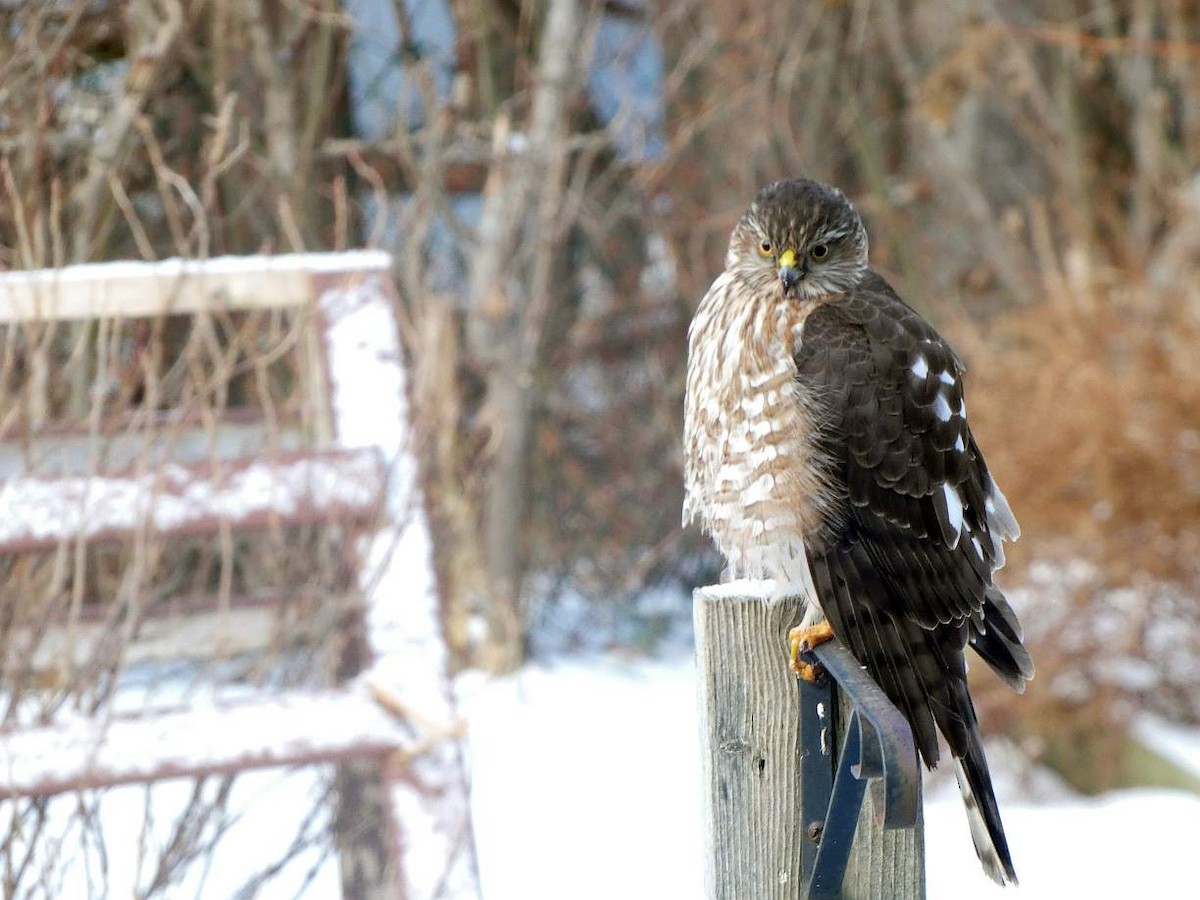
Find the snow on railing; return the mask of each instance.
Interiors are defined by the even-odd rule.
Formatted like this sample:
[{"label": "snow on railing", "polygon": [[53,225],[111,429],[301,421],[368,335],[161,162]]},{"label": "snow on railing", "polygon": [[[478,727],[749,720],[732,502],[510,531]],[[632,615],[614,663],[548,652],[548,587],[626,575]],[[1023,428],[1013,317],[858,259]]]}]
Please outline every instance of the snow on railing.
[{"label": "snow on railing", "polygon": [[285,694],[233,703],[224,703],[147,717],[98,721],[83,716],[48,726],[0,734],[0,799],[31,795],[44,796],[83,789],[232,772],[240,770],[338,761],[366,756],[381,758],[414,744],[412,731],[363,691],[326,691]]},{"label": "snow on railing", "polygon": [[467,786],[458,743],[443,739],[458,732],[439,614],[429,532],[417,489],[416,464],[408,446],[409,422],[403,367],[390,278],[380,274],[349,287],[332,284],[320,294],[318,304],[325,322],[326,351],[336,439],[340,446],[375,447],[390,464],[386,524],[365,542],[360,580],[366,599],[368,636],[375,659],[365,676],[378,697],[394,698],[412,722],[424,723],[425,751],[413,757],[393,786],[392,804],[401,833],[400,848],[409,897],[476,896]]},{"label": "snow on railing", "polygon": [[0,553],[20,552],[72,540],[96,540],[123,535],[146,525],[155,532],[189,533],[211,531],[217,521],[239,528],[259,526],[281,517],[292,523],[365,518],[377,511],[383,493],[384,479],[378,454],[367,448],[280,459],[230,462],[219,473],[209,464],[198,466],[165,465],[150,472],[120,477],[11,478],[0,486]]},{"label": "snow on railing", "polygon": [[75,265],[60,269],[0,273],[0,324],[35,320],[42,321],[193,313],[214,308],[241,309],[269,309],[303,306],[312,301],[311,275],[334,272],[387,271],[391,265],[390,255],[377,250],[346,253],[297,254],[274,256],[221,257],[205,260],[170,259],[157,262],[122,262]]}]

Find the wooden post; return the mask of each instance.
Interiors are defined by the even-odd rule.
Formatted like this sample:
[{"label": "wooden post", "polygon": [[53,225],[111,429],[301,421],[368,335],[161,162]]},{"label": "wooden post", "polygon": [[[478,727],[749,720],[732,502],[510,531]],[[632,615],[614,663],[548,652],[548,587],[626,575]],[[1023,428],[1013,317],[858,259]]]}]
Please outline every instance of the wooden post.
[{"label": "wooden post", "polygon": [[[819,830],[802,820],[802,761],[817,759],[832,776],[842,741],[834,707],[849,708],[847,699],[825,705],[818,716],[803,707],[801,684],[787,667],[787,630],[801,620],[800,603],[790,600],[768,605],[764,588],[750,581],[696,590],[694,597],[706,827],[706,889],[709,900],[794,900],[804,896]],[[885,831],[875,818],[870,790],[862,809],[843,888],[843,898],[919,900],[924,897],[923,828]],[[831,695],[804,691],[809,704],[817,705],[811,698]]]}]

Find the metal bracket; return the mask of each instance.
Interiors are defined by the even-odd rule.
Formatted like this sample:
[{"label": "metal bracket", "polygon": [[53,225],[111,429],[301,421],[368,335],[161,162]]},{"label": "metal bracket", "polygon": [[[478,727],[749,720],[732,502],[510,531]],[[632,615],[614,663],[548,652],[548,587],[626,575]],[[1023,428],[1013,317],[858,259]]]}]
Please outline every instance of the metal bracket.
[{"label": "metal bracket", "polygon": [[[820,734],[820,751],[814,753],[809,740],[801,760],[802,814],[807,834],[802,851],[803,870],[811,873],[804,896],[810,900],[835,900],[839,898],[865,792],[870,784],[874,817],[885,829],[912,828],[920,817],[920,774],[913,735],[906,720],[844,646],[835,639],[818,645],[811,653],[830,675],[824,684],[801,683],[802,734]],[[853,704],[836,770],[831,766],[834,731],[833,706],[839,685]]]}]

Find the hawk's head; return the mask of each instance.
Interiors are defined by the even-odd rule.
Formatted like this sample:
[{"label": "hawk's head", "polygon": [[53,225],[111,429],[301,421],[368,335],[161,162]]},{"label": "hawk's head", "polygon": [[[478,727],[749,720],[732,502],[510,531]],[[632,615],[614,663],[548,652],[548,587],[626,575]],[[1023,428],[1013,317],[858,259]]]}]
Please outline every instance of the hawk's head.
[{"label": "hawk's head", "polygon": [[775,289],[790,297],[813,299],[850,289],[860,281],[867,267],[868,239],[860,218],[844,195],[836,189],[812,180],[800,179],[774,182],[761,191],[734,229],[726,257],[726,269],[744,280],[757,292]]}]

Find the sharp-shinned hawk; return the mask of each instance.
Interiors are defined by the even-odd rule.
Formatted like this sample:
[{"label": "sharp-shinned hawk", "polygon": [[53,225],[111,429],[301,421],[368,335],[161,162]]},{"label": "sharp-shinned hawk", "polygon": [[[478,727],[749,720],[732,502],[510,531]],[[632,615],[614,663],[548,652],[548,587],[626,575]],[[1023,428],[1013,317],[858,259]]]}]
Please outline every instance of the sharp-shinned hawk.
[{"label": "sharp-shinned hawk", "polygon": [[939,760],[937,732],[944,734],[956,767],[976,848],[987,874],[1000,884],[1016,880],[967,684],[965,650],[968,644],[1018,693],[1035,671],[1017,617],[992,578],[1004,561],[1003,540],[1017,538],[1020,530],[970,431],[963,395],[963,364],[946,341],[868,266],[868,239],[860,217],[840,191],[809,179],[776,182],[763,189],[733,230],[723,270],[704,297],[690,327],[685,419],[685,523],[698,518],[738,576],[775,579],[775,597],[801,596],[806,604],[803,623],[791,633],[793,668],[806,678],[814,674],[800,652],[833,634],[847,646],[910,723],[920,754],[931,769]]}]

